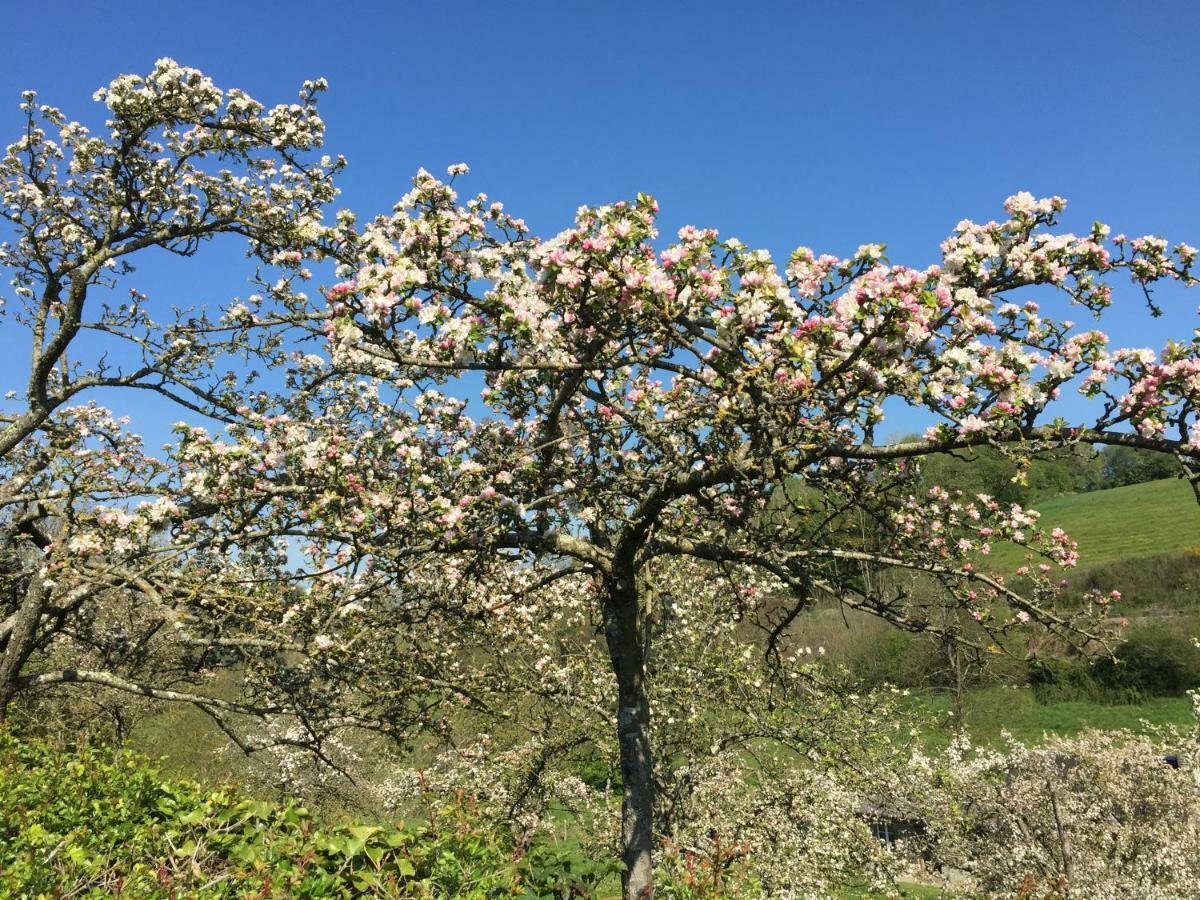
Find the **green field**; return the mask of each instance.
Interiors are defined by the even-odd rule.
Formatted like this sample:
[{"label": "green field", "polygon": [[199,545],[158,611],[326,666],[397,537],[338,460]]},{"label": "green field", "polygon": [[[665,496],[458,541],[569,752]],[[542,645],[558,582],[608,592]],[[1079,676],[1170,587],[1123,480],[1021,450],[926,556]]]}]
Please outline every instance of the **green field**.
[{"label": "green field", "polygon": [[[1082,568],[1117,560],[1184,551],[1200,547],[1200,508],[1188,483],[1181,479],[1166,479],[1106,490],[1058,497],[1038,503],[1037,508],[1042,515],[1040,525],[1045,528],[1062,527],[1079,545]],[[1021,548],[1008,544],[995,546],[988,561],[989,569],[1008,569],[1020,564],[1025,553]]]},{"label": "green field", "polygon": [[[966,730],[974,742],[982,744],[998,744],[1005,732],[1025,744],[1040,744],[1049,736],[1070,736],[1088,729],[1142,732],[1149,726],[1175,725],[1185,731],[1193,726],[1191,701],[1185,697],[1153,697],[1138,705],[1105,704],[1081,700],[1046,703],[1038,703],[1030,689],[996,686],[976,689],[968,693],[965,704]],[[925,743],[931,749],[948,743],[951,736],[949,725],[950,700],[948,695],[929,693],[916,698],[913,702],[932,717],[947,725],[943,729],[927,729]]]}]

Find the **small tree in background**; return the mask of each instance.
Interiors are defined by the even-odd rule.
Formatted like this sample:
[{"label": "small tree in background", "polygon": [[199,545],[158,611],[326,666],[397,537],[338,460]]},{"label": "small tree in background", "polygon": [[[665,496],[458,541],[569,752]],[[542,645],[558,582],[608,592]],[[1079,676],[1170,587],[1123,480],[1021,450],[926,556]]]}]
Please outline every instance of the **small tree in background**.
[{"label": "small tree in background", "polygon": [[1177,476],[1183,473],[1183,468],[1178,459],[1169,454],[1154,452],[1138,452],[1131,447],[1115,446],[1106,448],[1101,455],[1100,484],[1105,487],[1117,487]]}]

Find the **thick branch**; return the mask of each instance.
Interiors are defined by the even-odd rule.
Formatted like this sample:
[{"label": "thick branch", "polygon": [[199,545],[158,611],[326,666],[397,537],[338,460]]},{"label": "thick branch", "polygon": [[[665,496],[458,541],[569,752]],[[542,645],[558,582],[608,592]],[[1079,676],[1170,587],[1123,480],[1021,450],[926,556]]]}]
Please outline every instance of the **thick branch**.
[{"label": "thick branch", "polygon": [[20,679],[17,683],[23,688],[29,688],[65,684],[92,684],[165,701],[190,703],[201,708],[209,708],[226,712],[260,717],[286,713],[282,708],[256,706],[226,701],[193,693],[158,688],[126,680],[108,672],[69,668],[54,672],[49,672]]}]

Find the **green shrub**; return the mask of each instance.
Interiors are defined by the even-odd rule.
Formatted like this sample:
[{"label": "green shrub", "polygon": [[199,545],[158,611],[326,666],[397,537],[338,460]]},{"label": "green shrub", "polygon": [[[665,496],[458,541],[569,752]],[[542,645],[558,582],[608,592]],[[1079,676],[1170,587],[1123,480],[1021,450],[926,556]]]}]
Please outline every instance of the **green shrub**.
[{"label": "green shrub", "polygon": [[1120,610],[1132,613],[1153,609],[1162,609],[1193,613],[1200,609],[1200,554],[1194,550],[1174,551],[1157,555],[1114,560],[1093,565],[1068,577],[1068,593],[1079,594],[1094,590],[1106,593],[1115,589],[1121,592]]},{"label": "green shrub", "polygon": [[595,791],[621,792],[623,786],[623,782],[619,765],[613,755],[605,753],[604,749],[591,742],[585,744],[571,756],[568,763],[570,772],[581,780],[586,786]]},{"label": "green shrub", "polygon": [[873,639],[858,647],[848,663],[849,670],[867,687],[879,687],[889,684],[905,688],[919,689],[931,686],[942,686],[939,679],[945,664],[937,645],[928,635],[906,632],[889,626],[874,635]]},{"label": "green shrub", "polygon": [[1099,684],[1112,691],[1136,690],[1147,696],[1181,696],[1189,690],[1200,686],[1200,657],[1188,636],[1188,630],[1166,623],[1153,623],[1135,628],[1126,640],[1115,649],[1114,658],[1103,657],[1097,660],[1092,668],[1093,676]]},{"label": "green shrub", "polygon": [[1126,640],[1115,648],[1113,656],[1102,656],[1090,662],[1080,658],[1054,658],[1041,660],[1030,667],[1030,682],[1038,701],[1044,703],[1080,700],[1109,704],[1139,704],[1151,697],[1180,696],[1200,685],[1200,657],[1188,636],[1190,630],[1165,623],[1152,623],[1134,628]]},{"label": "green shrub", "polygon": [[663,847],[660,855],[655,900],[747,900],[764,896],[761,887],[749,873],[747,854],[750,848],[739,844],[723,848],[718,842],[709,852],[701,853],[676,846],[668,842]]},{"label": "green shrub", "polygon": [[1045,704],[1078,701],[1112,704],[1140,704],[1146,697],[1137,689],[1129,685],[1118,689],[1107,686],[1098,682],[1088,661],[1077,657],[1041,659],[1030,665],[1029,680],[1037,702]]},{"label": "green shrub", "polygon": [[553,845],[517,846],[506,830],[483,823],[467,797],[439,801],[426,796],[423,820],[397,826],[369,824],[324,825],[296,802],[274,803],[248,798],[231,789],[209,789],[187,781],[164,779],[152,765],[136,755],[92,747],[70,750],[42,741],[25,741],[0,731],[0,897],[267,897],[560,898],[587,895],[615,870],[611,863],[595,863]]}]

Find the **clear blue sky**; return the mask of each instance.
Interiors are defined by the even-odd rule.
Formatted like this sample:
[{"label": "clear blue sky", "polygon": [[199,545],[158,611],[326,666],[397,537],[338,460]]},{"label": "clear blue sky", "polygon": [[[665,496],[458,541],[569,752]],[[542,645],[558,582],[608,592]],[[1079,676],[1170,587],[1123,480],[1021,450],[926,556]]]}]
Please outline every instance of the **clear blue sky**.
[{"label": "clear blue sky", "polygon": [[[546,236],[566,225],[578,204],[607,202],[645,190],[662,203],[664,234],[691,222],[784,254],[799,243],[842,254],[867,241],[887,242],[893,262],[934,262],[938,242],[961,217],[992,218],[1004,197],[1019,190],[1069,197],[1068,226],[1080,230],[1098,217],[1131,234],[1153,231],[1200,244],[1200,5],[1192,3],[866,3],[394,3],[233,2],[10,3],[0,13],[8,38],[0,71],[0,141],[16,136],[18,92],[30,86],[73,118],[95,118],[90,93],[119,72],[145,72],[160,55],[203,69],[223,87],[238,86],[267,103],[290,101],[303,78],[324,75],[331,83],[324,107],[329,149],[349,157],[343,204],[368,213],[384,211],[403,193],[418,165],[437,172],[460,160],[473,167],[465,189],[486,191]],[[1200,292],[1162,294],[1177,311],[1152,327],[1141,313],[1115,316],[1110,329],[1124,344],[1160,344],[1164,335],[1189,336]],[[223,254],[209,284],[223,292],[224,262],[237,257]]]}]

